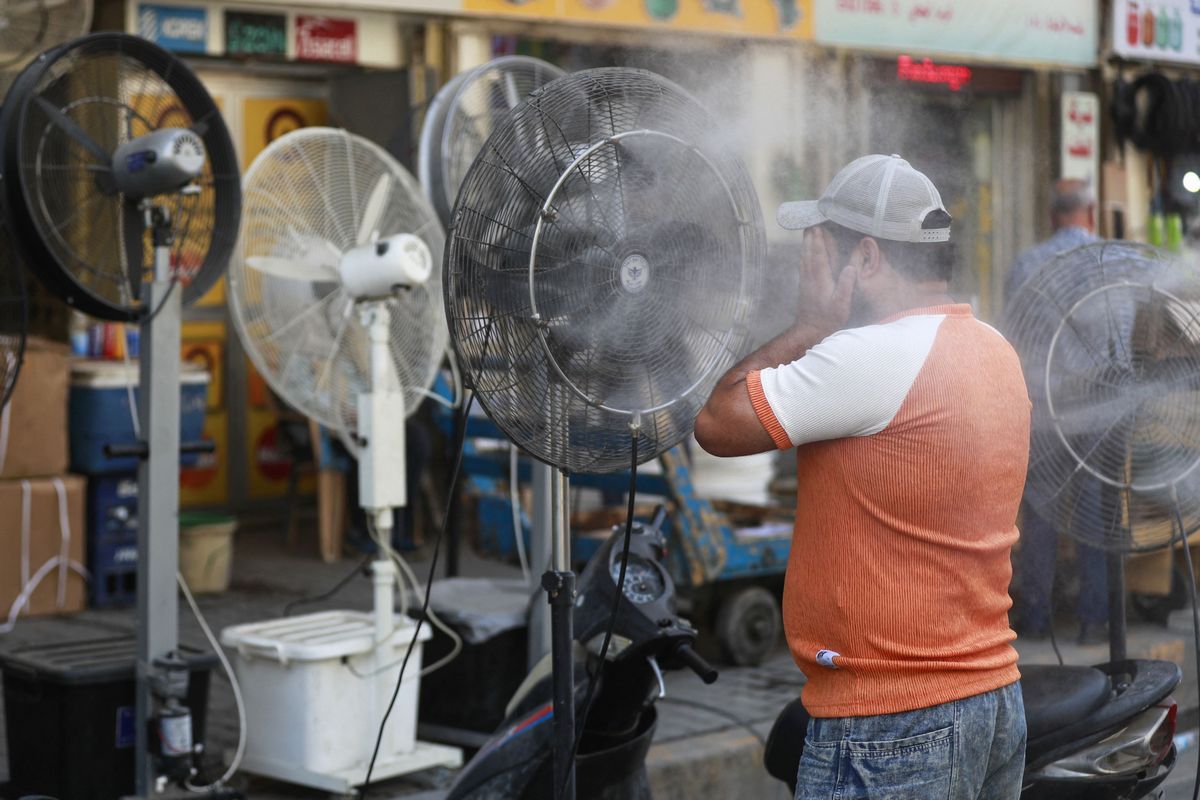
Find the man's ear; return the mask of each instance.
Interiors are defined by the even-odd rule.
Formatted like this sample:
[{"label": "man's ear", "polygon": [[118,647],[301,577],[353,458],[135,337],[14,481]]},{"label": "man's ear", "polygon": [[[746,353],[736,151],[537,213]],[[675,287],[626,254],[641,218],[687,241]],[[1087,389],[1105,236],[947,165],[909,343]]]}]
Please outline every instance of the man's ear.
[{"label": "man's ear", "polygon": [[859,276],[868,278],[877,274],[883,266],[884,258],[876,240],[872,237],[865,237],[861,240],[860,247],[862,261],[859,267]]}]

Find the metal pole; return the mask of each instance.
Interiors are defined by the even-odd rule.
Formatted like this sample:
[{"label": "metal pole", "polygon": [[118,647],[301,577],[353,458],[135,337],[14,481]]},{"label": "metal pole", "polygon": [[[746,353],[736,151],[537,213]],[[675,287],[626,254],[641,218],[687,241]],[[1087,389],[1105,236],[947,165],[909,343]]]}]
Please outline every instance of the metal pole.
[{"label": "metal pole", "polygon": [[[535,459],[532,462],[532,484],[533,506],[532,510],[531,565],[533,571],[550,567],[552,547],[551,485],[555,472],[553,467]],[[528,634],[528,669],[532,669],[550,651],[551,633],[549,607],[535,602],[531,607]]]},{"label": "metal pole", "polygon": [[1127,660],[1127,642],[1125,592],[1125,580],[1123,556],[1120,552],[1112,551],[1106,555],[1107,569],[1107,585],[1109,596],[1109,631],[1110,661],[1116,662]]},{"label": "metal pole", "polygon": [[139,505],[137,591],[136,791],[139,798],[151,798],[156,792],[157,775],[150,737],[151,721],[156,713],[154,685],[166,682],[165,671],[154,665],[177,649],[178,598],[177,594],[180,431],[180,373],[181,289],[171,290],[170,257],[170,229],[165,223],[154,226],[154,275],[146,294],[146,308],[157,313],[140,328],[140,429],[148,452],[139,465]]},{"label": "metal pole", "polygon": [[550,498],[552,525],[551,548],[551,569],[543,575],[542,583],[547,592],[550,606],[552,647],[554,744],[553,751],[553,797],[557,800],[575,800],[575,777],[572,753],[575,736],[575,715],[573,645],[573,614],[575,590],[575,574],[571,571],[568,478],[564,471],[554,470],[550,485]]}]

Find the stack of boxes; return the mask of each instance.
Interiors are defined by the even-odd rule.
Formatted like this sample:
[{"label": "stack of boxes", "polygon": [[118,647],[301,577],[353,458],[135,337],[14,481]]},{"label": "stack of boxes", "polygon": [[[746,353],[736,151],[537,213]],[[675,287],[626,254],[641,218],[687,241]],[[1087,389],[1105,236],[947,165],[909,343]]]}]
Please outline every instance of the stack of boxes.
[{"label": "stack of boxes", "polygon": [[67,410],[70,363],[68,347],[32,337],[28,343],[20,377],[8,404],[0,412],[0,631],[5,629],[20,616],[78,611],[84,607],[86,578],[84,511],[85,482],[81,476],[68,474]]}]

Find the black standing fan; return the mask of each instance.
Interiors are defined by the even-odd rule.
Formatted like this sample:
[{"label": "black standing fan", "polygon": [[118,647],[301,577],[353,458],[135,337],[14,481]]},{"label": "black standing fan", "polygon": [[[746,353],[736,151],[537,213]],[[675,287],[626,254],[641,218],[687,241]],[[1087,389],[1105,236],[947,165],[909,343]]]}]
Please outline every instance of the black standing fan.
[{"label": "black standing fan", "polygon": [[1022,287],[1012,301],[1003,328],[1022,357],[1034,410],[1027,494],[1039,513],[1074,540],[1109,551],[1110,633],[1114,662],[1125,658],[1125,620],[1122,554],[1162,548],[1200,526],[1200,283],[1190,268],[1151,247],[1127,242],[1100,242],[1069,251],[1048,262]]},{"label": "black standing fan", "polygon": [[[101,32],[58,47],[38,57],[15,81],[0,113],[5,215],[19,252],[49,290],[74,307],[101,319],[135,321],[149,310],[140,290],[153,261],[153,232],[146,223],[147,197],[165,181],[172,191],[154,197],[168,215],[172,280],[180,285],[185,305],[202,296],[220,276],[236,243],[241,206],[236,153],[216,106],[196,76],[176,58],[147,40],[123,34]],[[192,164],[201,164],[198,176],[189,173]]]},{"label": "black standing fan", "polygon": [[0,113],[0,151],[5,225],[18,252],[52,292],[78,309],[105,319],[141,321],[139,413],[134,426],[140,441],[108,444],[108,456],[140,458],[138,534],[136,792],[143,799],[156,795],[162,779],[184,784],[192,776],[191,726],[179,678],[190,668],[178,651],[177,600],[179,451],[211,450],[211,445],[179,442],[181,305],[202,295],[220,276],[237,240],[241,198],[235,152],[225,124],[207,91],[183,62],[152,43],[126,34],[100,33],[61,45],[36,58],[16,79]]},{"label": "black standing fan", "polygon": [[[23,360],[28,322],[27,301],[22,266],[13,252],[7,231],[0,225],[0,411],[4,408],[13,390]],[[2,435],[4,422],[0,422],[0,435]]]},{"label": "black standing fan", "polygon": [[574,694],[570,644],[574,576],[570,571],[567,472],[608,473],[654,458],[684,438],[717,379],[752,344],[748,330],[758,292],[764,238],[758,200],[743,164],[716,139],[719,125],[698,102],[674,84],[651,72],[611,67],[561,77],[533,93],[494,129],[459,189],[445,252],[444,290],[452,342],[469,383],[491,419],[521,448],[557,469],[552,486],[552,569],[542,580],[550,596],[555,677],[555,785],[573,797]]}]

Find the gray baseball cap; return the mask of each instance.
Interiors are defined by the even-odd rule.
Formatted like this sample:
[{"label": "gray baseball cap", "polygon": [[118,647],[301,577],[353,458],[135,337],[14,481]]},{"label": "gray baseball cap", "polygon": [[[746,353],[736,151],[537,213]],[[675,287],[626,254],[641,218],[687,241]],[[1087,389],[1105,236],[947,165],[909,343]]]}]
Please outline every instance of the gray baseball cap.
[{"label": "gray baseball cap", "polygon": [[777,223],[785,229],[800,230],[830,221],[847,228],[876,238],[909,242],[945,242],[950,240],[950,216],[944,207],[939,192],[930,179],[899,156],[875,154],[856,159],[839,171],[818,200],[785,202],[778,208]]}]

